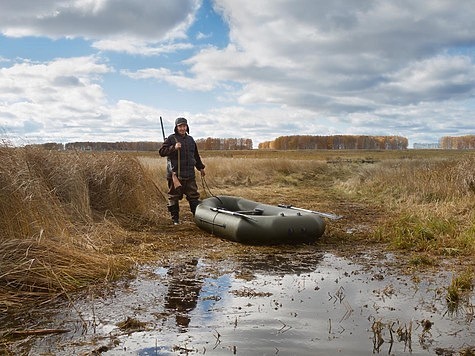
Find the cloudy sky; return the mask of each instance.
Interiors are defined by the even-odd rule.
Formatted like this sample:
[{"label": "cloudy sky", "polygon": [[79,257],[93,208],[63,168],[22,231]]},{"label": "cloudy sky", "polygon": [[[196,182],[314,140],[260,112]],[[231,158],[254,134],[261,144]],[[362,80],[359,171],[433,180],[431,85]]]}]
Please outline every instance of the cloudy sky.
[{"label": "cloudy sky", "polygon": [[184,116],[189,119],[191,133],[195,138],[218,137],[250,137],[255,144],[284,135],[306,134],[315,135],[350,134],[377,135],[400,135],[408,138],[410,147],[417,142],[437,142],[440,137],[475,134],[475,8],[473,0],[368,0],[352,1],[332,0],[1,0],[0,5],[0,138],[19,145],[31,143],[89,141],[162,141],[159,116],[164,118],[167,133],[171,132],[175,117]]}]

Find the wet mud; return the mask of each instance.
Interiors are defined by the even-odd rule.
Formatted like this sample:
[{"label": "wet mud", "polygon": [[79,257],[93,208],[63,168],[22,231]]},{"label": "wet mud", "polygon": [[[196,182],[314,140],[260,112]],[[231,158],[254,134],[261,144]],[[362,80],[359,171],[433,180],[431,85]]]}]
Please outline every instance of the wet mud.
[{"label": "wet mud", "polygon": [[23,322],[34,328],[52,331],[43,335],[16,335],[4,349],[12,354],[75,355],[324,355],[332,354],[353,355],[383,354],[388,355],[448,355],[473,354],[475,350],[474,292],[467,293],[455,308],[446,302],[446,290],[452,278],[449,266],[442,266],[435,271],[408,270],[397,255],[379,251],[331,251],[326,247],[316,244],[299,246],[247,247],[243,253],[214,258],[201,254],[178,252],[167,260],[140,267],[134,277],[102,290],[90,290],[48,311],[42,310],[42,316],[34,322],[35,312],[8,323],[3,328],[13,329]]}]

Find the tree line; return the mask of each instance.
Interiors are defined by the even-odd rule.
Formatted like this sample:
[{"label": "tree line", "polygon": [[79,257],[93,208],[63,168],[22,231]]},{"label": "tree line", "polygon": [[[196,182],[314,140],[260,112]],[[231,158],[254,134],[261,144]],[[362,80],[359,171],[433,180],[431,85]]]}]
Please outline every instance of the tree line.
[{"label": "tree line", "polygon": [[196,142],[199,150],[253,150],[253,143],[252,139],[242,138],[213,138],[209,137],[205,139],[197,139]]},{"label": "tree line", "polygon": [[446,136],[442,137],[439,141],[439,147],[442,149],[475,149],[475,135],[466,135],[464,136],[454,137]]},{"label": "tree line", "polygon": [[[48,143],[27,145],[27,147],[40,147],[49,150],[56,150],[60,151],[65,150],[94,151],[158,151],[163,142],[146,141],[134,142],[127,142],[123,141],[119,142],[102,142],[84,141],[86,142],[56,143],[52,142]],[[209,137],[205,139],[197,139],[196,142],[199,150],[251,150],[253,147],[253,143],[251,139],[241,138],[211,138]]]},{"label": "tree line", "polygon": [[346,149],[387,149],[400,150],[407,149],[408,145],[408,139],[400,136],[377,136],[355,135],[338,135],[324,136],[302,135],[295,135],[291,136],[281,136],[271,141],[263,142],[259,144],[259,149],[290,150],[319,149],[327,149],[331,150]]},{"label": "tree line", "polygon": [[[382,136],[348,135],[317,136],[307,135],[294,135],[292,136],[281,136],[271,141],[262,142],[258,145],[258,149],[291,150],[314,149],[328,149],[332,150],[345,149],[383,149],[403,150],[408,148],[408,139],[400,136]],[[39,147],[50,150],[69,150],[92,151],[158,151],[163,142],[148,141],[130,142],[99,142],[87,141],[85,142],[73,142],[64,144],[51,142],[50,143],[27,145],[30,147]],[[253,149],[253,140],[245,138],[213,138],[209,137],[195,140],[199,150],[249,150]],[[438,145],[440,149],[475,149],[475,134],[455,137],[451,136],[446,136],[441,138]]]}]

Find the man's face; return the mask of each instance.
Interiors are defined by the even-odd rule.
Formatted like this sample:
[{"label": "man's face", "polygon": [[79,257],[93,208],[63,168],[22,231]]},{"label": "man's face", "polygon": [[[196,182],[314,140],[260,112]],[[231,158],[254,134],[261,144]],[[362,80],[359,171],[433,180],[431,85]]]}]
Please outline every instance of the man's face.
[{"label": "man's face", "polygon": [[187,124],[181,124],[177,125],[177,130],[180,135],[183,136],[186,134],[187,126]]}]

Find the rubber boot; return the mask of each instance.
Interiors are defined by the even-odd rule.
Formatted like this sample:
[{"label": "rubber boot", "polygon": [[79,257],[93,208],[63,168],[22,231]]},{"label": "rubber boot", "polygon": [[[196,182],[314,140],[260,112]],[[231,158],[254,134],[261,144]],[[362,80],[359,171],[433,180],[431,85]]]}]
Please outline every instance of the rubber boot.
[{"label": "rubber boot", "polygon": [[197,206],[202,202],[199,200],[190,200],[189,203],[190,209],[194,217],[195,213]]},{"label": "rubber boot", "polygon": [[179,205],[177,204],[173,204],[175,205],[168,205],[168,211],[170,212],[172,220],[174,225],[178,225],[179,223]]}]

